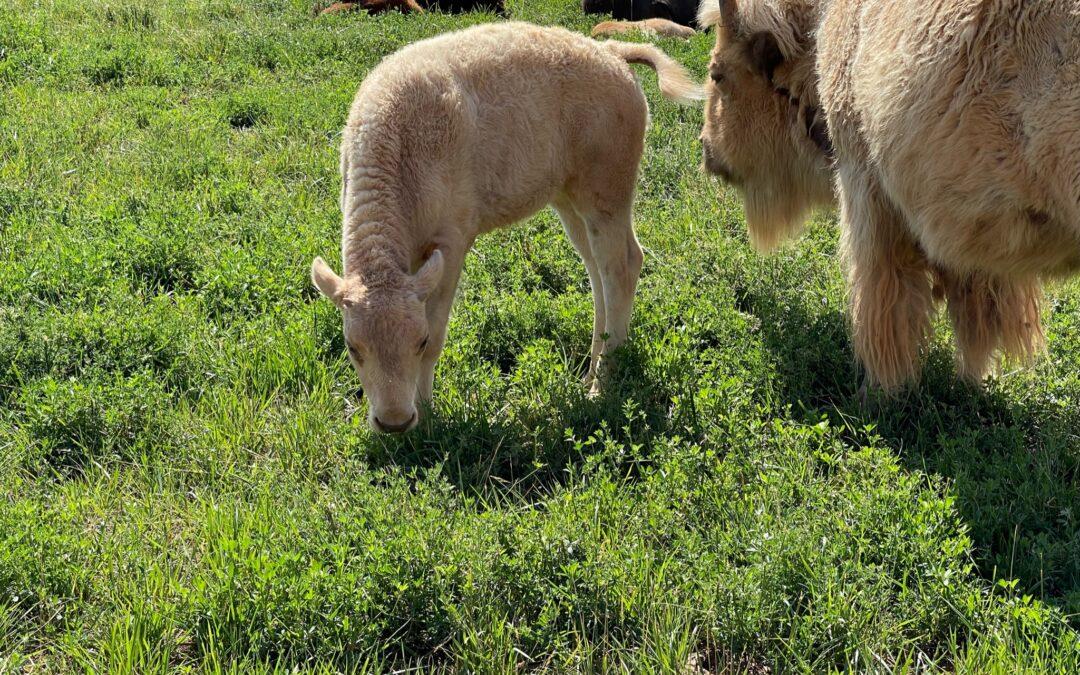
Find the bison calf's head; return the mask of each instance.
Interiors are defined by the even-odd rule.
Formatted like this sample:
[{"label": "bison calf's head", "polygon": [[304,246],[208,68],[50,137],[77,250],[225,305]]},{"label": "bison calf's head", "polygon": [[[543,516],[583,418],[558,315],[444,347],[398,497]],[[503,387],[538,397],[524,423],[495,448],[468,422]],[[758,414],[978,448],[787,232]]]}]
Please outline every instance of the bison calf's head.
[{"label": "bison calf's head", "polygon": [[382,279],[378,285],[368,285],[356,278],[341,278],[319,257],[312,264],[312,280],[321,293],[331,300],[342,312],[344,335],[349,358],[357,372],[369,403],[368,422],[377,431],[387,433],[405,432],[415,427],[419,420],[424,358],[429,346],[430,334],[426,310],[426,299],[437,286],[443,271],[443,257],[437,250],[414,275],[404,274],[395,279]]},{"label": "bison calf's head", "polygon": [[800,17],[794,13],[764,11],[777,7],[800,7],[800,3],[763,3],[759,0],[708,0],[701,5],[699,25],[716,27],[717,40],[710,62],[704,125],[701,136],[704,168],[737,188],[743,198],[751,241],[760,250],[770,250],[798,231],[812,207],[832,202],[831,157],[822,146],[823,118],[817,109],[812,56],[804,51],[798,41]]}]

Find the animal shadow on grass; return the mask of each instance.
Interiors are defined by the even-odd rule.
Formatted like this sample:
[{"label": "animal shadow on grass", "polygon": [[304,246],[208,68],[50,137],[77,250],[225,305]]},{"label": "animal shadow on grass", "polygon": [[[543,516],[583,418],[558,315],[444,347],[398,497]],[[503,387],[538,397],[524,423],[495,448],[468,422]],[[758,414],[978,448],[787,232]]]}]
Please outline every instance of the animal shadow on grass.
[{"label": "animal shadow on grass", "polygon": [[[507,406],[499,411],[460,406],[450,414],[431,412],[414,432],[401,436],[377,436],[371,446],[369,460],[373,466],[397,466],[406,470],[438,467],[446,478],[462,490],[485,498],[511,494],[523,497],[548,490],[562,483],[591,456],[603,451],[605,443],[596,441],[597,437],[622,445],[633,443],[640,447],[618,467],[620,474],[633,480],[636,464],[648,455],[654,441],[667,435],[672,394],[664,383],[653,377],[646,365],[647,355],[637,348],[632,339],[613,353],[607,385],[599,396],[590,399],[576,374],[569,374],[570,380],[548,391],[546,400],[535,406]],[[436,381],[436,399],[440,384]]]},{"label": "animal shadow on grass", "polygon": [[851,444],[883,443],[894,450],[906,469],[945,476],[950,482],[949,492],[974,544],[974,556],[979,572],[989,580],[1018,579],[1019,591],[1061,607],[1067,614],[1080,615],[1080,406],[1076,391],[1063,397],[1045,387],[1006,390],[1006,383],[991,380],[984,388],[958,381],[951,345],[938,345],[928,355],[921,382],[893,398],[871,394],[865,402],[858,389],[863,376],[855,362],[843,308],[814,312],[799,304],[761,296],[739,297],[741,308],[759,317],[767,349],[775,360],[780,401],[791,406],[791,415],[813,424],[825,416],[845,430]]}]

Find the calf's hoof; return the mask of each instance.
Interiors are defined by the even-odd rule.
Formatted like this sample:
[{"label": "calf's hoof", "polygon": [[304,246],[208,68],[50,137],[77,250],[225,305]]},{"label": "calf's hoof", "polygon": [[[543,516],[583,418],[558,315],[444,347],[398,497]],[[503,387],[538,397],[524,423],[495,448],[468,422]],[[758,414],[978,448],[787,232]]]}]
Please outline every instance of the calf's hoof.
[{"label": "calf's hoof", "polygon": [[594,399],[600,396],[610,379],[613,366],[609,356],[601,356],[597,363],[592,366],[589,373],[583,380],[583,385],[588,389],[587,398]]}]

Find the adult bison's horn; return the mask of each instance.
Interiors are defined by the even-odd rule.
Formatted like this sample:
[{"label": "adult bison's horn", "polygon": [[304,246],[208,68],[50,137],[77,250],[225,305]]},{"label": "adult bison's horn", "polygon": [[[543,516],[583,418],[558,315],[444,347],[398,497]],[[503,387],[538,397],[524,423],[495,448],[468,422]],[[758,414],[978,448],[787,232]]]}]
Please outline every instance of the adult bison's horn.
[{"label": "adult bison's horn", "polygon": [[737,0],[704,0],[700,3],[697,21],[702,30],[712,26],[720,26],[732,32],[737,34]]},{"label": "adult bison's horn", "polygon": [[719,0],[719,8],[721,19],[725,27],[735,33],[738,33],[737,6],[737,0]]}]

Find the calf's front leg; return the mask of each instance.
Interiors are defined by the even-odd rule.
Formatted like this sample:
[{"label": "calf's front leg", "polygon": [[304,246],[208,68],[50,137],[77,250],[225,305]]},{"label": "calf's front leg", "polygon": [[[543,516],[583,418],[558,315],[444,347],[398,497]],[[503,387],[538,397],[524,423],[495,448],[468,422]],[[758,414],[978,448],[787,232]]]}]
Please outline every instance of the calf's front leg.
[{"label": "calf's front leg", "polygon": [[444,271],[438,286],[427,299],[426,310],[429,332],[428,345],[421,360],[421,366],[417,391],[419,404],[430,404],[432,399],[434,375],[436,364],[445,344],[449,316],[464,260],[464,250],[450,249],[439,247],[444,259]]}]

